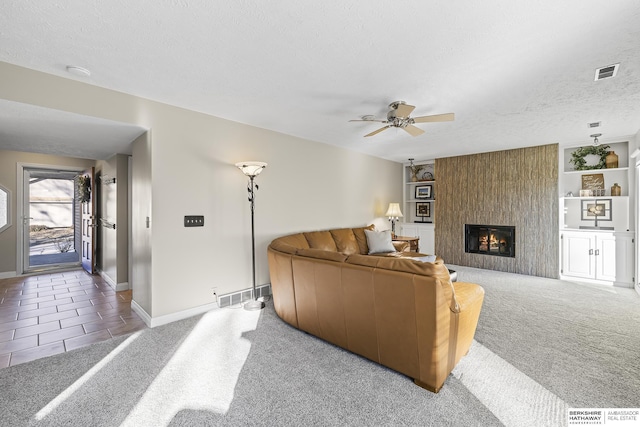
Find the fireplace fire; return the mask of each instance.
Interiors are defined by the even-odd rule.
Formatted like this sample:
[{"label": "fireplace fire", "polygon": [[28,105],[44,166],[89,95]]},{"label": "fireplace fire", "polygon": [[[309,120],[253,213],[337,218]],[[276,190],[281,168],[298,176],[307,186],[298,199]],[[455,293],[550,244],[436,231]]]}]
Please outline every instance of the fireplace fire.
[{"label": "fireplace fire", "polygon": [[511,226],[477,225],[469,224],[465,224],[465,252],[507,257],[515,257],[515,227]]}]

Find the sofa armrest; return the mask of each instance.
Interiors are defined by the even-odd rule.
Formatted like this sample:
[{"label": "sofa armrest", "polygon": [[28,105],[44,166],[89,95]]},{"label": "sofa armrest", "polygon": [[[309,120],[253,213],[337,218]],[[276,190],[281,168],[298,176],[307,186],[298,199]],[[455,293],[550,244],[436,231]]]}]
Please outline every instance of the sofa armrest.
[{"label": "sofa armrest", "polygon": [[392,241],[392,243],[395,248],[397,252],[409,252],[410,250],[410,246],[409,242],[403,241]]}]

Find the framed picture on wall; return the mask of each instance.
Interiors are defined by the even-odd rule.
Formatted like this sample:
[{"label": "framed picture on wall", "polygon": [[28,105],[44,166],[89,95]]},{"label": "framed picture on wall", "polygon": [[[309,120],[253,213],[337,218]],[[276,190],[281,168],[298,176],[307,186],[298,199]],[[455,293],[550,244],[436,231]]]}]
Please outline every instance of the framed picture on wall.
[{"label": "framed picture on wall", "polygon": [[415,199],[430,199],[432,196],[432,184],[428,184],[426,185],[417,185],[415,188]]}]

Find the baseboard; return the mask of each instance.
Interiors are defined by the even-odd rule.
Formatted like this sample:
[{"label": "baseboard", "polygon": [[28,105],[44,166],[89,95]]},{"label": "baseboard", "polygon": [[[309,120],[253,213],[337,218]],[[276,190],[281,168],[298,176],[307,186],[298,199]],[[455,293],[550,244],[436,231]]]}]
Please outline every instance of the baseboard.
[{"label": "baseboard", "polygon": [[104,279],[110,287],[116,291],[116,292],[129,290],[129,286],[128,282],[117,283],[109,276],[103,271],[102,270],[98,270],[99,275]]},{"label": "baseboard", "polygon": [[629,282],[613,282],[613,286],[618,287],[629,288],[633,289],[634,288],[634,284]]},{"label": "baseboard", "polygon": [[634,284],[630,282],[623,282],[611,281],[599,280],[569,276],[566,276],[561,274],[559,279],[561,280],[568,281],[576,283],[583,283],[597,285],[618,287],[627,288],[634,288]]},{"label": "baseboard", "polygon": [[188,318],[205,313],[209,311],[219,309],[217,303],[212,303],[177,312],[165,315],[164,316],[152,317],[138,304],[133,299],[131,303],[132,310],[138,314],[147,325],[152,328]]},{"label": "baseboard", "polygon": [[[155,317],[150,316],[144,309],[133,300],[131,303],[132,310],[138,314],[147,325],[152,328],[170,323],[188,318],[205,313],[209,311],[218,309],[241,303],[253,298],[252,288],[247,289],[219,296],[217,302],[212,303],[169,314],[161,316]],[[271,294],[271,284],[266,284],[255,288],[259,297],[265,297]]]},{"label": "baseboard", "polygon": [[7,272],[0,272],[0,279],[3,279],[17,277],[17,272],[15,271],[9,271]]},{"label": "baseboard", "polygon": [[130,289],[129,284],[128,282],[121,282],[116,285],[116,292],[125,291]]},{"label": "baseboard", "polygon": [[131,308],[143,321],[146,325],[150,327],[152,318],[149,315],[140,305],[135,302],[135,300],[131,300]]}]

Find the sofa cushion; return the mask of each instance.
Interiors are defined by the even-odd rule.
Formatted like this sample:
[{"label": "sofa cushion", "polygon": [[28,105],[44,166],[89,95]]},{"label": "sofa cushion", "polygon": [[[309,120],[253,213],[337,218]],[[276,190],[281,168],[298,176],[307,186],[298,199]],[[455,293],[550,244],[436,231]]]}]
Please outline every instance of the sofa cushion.
[{"label": "sofa cushion", "polygon": [[451,311],[456,313],[460,311],[459,305],[455,295],[454,287],[452,283],[448,269],[441,258],[437,258],[435,262],[417,262],[409,258],[380,257],[376,268],[381,268],[433,277],[439,280],[445,296],[449,303]]},{"label": "sofa cushion", "polygon": [[337,251],[337,247],[333,238],[329,231],[318,231],[314,232],[305,232],[304,235],[311,249],[319,249],[329,251]]},{"label": "sofa cushion", "polygon": [[334,251],[329,251],[318,249],[299,249],[296,255],[307,257],[327,260],[339,262],[343,262],[347,259],[347,255]]},{"label": "sofa cushion", "polygon": [[309,245],[303,233],[298,233],[290,235],[281,237],[274,240],[270,245],[274,249],[283,252],[288,253],[295,254],[297,249],[304,248],[309,248]]},{"label": "sofa cushion", "polygon": [[352,229],[350,228],[345,228],[343,229],[329,230],[334,240],[337,247],[337,251],[346,255],[350,255],[359,253],[360,249],[357,241]]},{"label": "sofa cushion", "polygon": [[346,262],[352,264],[375,268],[377,265],[379,257],[365,255],[355,254],[347,258]]},{"label": "sofa cushion", "polygon": [[457,300],[453,284],[450,278],[449,271],[441,258],[437,257],[435,262],[416,262],[412,258],[400,257],[388,257],[356,255],[347,257],[346,263],[361,265],[367,267],[391,270],[432,277],[437,279],[440,283],[446,300],[449,301],[449,306],[451,311],[456,313],[460,312],[460,306]]},{"label": "sofa cushion", "polygon": [[361,255],[365,255],[369,253],[369,250],[366,237],[364,230],[374,230],[375,226],[372,224],[366,227],[353,228],[352,230],[353,232],[359,247],[359,252]]},{"label": "sofa cushion", "polygon": [[379,232],[371,230],[364,230],[367,240],[369,250],[368,254],[373,254],[395,252],[396,250],[392,242],[391,234],[390,230],[381,231]]},{"label": "sofa cushion", "polygon": [[449,275],[448,270],[442,261],[430,262],[417,262],[412,258],[384,257],[380,257],[378,262],[377,267],[391,270],[400,271],[427,276],[435,277],[439,279],[449,281]]}]

